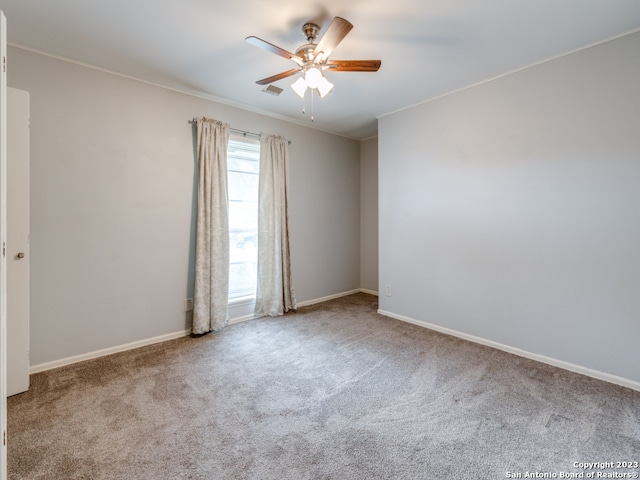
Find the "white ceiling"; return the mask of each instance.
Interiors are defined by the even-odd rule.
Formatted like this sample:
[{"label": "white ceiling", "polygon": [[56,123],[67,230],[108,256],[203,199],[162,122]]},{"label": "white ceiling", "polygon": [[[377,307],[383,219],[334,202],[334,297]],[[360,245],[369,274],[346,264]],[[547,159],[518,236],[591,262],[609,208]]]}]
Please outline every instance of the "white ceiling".
[{"label": "white ceiling", "polygon": [[[322,3],[305,0],[228,0],[0,0],[0,7],[8,18],[8,35],[10,44],[103,68],[107,70],[353,138],[362,139],[377,135],[376,117],[640,28],[640,0],[327,0]],[[244,38],[252,34],[292,52],[306,41],[300,29],[307,20],[321,20],[323,33],[334,16],[344,17],[355,26],[333,53],[331,59],[382,59],[382,65],[378,73],[330,72],[326,75],[335,84],[334,91],[324,99],[314,101],[314,124],[309,121],[311,104],[307,98],[307,115],[302,115],[302,100],[288,87],[296,77],[274,83],[285,91],[278,97],[264,93],[254,81],[296,67],[292,62],[246,43]]]}]

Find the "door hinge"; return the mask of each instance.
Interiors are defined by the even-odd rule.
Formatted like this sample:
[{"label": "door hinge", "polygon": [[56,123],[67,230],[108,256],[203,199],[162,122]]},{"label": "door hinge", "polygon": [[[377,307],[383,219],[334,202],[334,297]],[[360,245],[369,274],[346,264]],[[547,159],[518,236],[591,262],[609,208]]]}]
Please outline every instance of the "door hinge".
[{"label": "door hinge", "polygon": [[3,257],[6,256],[6,242],[3,242],[2,253]]},{"label": "door hinge", "polygon": [[6,433],[6,429],[3,433],[3,446],[6,446],[7,442]]},{"label": "door hinge", "polygon": [[3,72],[6,72],[6,56],[3,56]]}]

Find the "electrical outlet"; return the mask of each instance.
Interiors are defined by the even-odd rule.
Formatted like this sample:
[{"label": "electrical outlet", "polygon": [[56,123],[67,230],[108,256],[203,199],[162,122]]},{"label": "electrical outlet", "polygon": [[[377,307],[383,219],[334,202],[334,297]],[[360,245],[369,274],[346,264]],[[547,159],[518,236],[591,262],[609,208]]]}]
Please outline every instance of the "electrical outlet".
[{"label": "electrical outlet", "polygon": [[386,296],[391,297],[392,295],[392,289],[390,285],[386,285],[386,290],[385,292]]},{"label": "electrical outlet", "polygon": [[193,311],[194,308],[193,303],[193,298],[186,298],[184,304],[185,312],[188,312]]}]

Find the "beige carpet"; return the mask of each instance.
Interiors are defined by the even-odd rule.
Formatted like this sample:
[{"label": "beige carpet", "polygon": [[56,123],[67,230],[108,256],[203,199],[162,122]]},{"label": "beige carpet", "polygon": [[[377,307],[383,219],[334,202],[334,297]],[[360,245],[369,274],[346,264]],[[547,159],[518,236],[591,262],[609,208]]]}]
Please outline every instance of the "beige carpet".
[{"label": "beige carpet", "polygon": [[[30,392],[9,398],[9,479],[292,479],[501,479],[515,473],[538,473],[589,472],[573,462],[640,461],[640,393],[377,315],[377,297],[359,294],[301,309],[281,318],[266,318],[233,325],[216,334],[176,340],[33,375]],[[598,466],[597,472],[640,472],[640,468],[621,469]]]}]

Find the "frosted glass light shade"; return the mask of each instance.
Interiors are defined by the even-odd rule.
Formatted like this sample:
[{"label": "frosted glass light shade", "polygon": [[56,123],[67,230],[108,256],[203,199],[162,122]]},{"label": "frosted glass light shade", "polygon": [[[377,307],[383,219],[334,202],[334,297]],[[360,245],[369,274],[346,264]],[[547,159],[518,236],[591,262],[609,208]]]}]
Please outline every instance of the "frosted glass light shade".
[{"label": "frosted glass light shade", "polygon": [[303,77],[299,77],[291,86],[292,88],[296,93],[296,94],[302,98],[304,98],[305,93],[307,88],[307,84]]},{"label": "frosted glass light shade", "polygon": [[332,91],[333,85],[331,82],[326,79],[326,77],[322,76],[320,82],[318,83],[317,90],[321,98],[324,98],[325,96],[326,95]]},{"label": "frosted glass light shade", "polygon": [[308,87],[313,89],[318,87],[324,77],[319,69],[315,68],[310,68],[305,74],[304,78],[305,78]]}]

